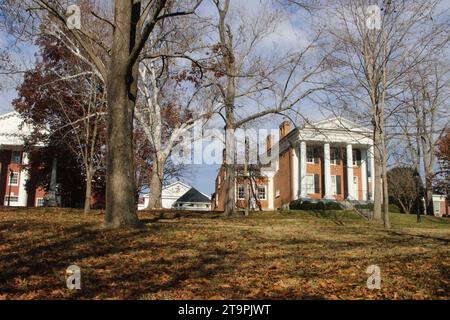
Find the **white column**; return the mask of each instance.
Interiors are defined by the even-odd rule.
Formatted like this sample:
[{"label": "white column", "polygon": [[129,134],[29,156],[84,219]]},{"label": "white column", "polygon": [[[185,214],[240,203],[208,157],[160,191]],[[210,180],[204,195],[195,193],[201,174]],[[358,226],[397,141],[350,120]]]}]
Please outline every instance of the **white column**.
[{"label": "white column", "polygon": [[354,199],[354,193],[353,174],[353,169],[352,146],[353,145],[349,144],[346,146],[347,160],[347,188],[348,198],[350,199]]},{"label": "white column", "polygon": [[361,150],[361,176],[362,184],[361,188],[362,192],[362,199],[360,200],[366,201],[367,199],[367,154],[367,150],[368,149],[364,150],[365,149]]},{"label": "white column", "polygon": [[368,156],[370,165],[371,179],[371,195],[369,200],[373,201],[374,199],[375,183],[375,179],[374,174],[375,176],[374,153],[374,148],[372,144],[369,148]]},{"label": "white column", "polygon": [[293,193],[293,200],[298,199],[299,193],[299,147],[296,145],[294,145],[292,155],[292,173]]},{"label": "white column", "polygon": [[331,167],[330,150],[330,144],[325,142],[324,147],[324,175],[325,199],[332,199],[333,197],[332,193],[331,178],[331,170],[330,165]]},{"label": "white column", "polygon": [[[20,172],[19,190],[18,201],[18,206],[27,206],[28,195],[27,194],[26,185],[28,178],[29,174],[27,169],[21,169]],[[22,158],[22,165],[25,166],[29,163],[28,156],[28,154],[24,152]]]},{"label": "white column", "polygon": [[303,141],[301,141],[300,146],[300,193],[300,197],[305,198],[307,197],[306,186],[306,172],[307,168],[306,163],[306,143]]}]

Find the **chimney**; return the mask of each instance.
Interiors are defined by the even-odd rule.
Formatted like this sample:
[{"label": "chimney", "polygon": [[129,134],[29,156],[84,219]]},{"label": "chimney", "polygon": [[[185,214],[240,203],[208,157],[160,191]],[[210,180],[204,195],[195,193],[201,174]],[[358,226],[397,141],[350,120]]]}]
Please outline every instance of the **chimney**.
[{"label": "chimney", "polygon": [[291,126],[290,121],[286,120],[281,123],[279,129],[280,127],[280,140],[288,134],[291,130]]},{"label": "chimney", "polygon": [[266,154],[269,155],[270,155],[270,150],[272,146],[272,136],[270,133],[266,138]]}]

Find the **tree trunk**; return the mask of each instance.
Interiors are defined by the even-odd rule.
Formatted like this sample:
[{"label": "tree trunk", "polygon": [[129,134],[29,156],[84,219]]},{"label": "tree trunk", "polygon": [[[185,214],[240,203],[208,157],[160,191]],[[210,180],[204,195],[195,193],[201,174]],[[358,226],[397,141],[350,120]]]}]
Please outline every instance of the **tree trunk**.
[{"label": "tree trunk", "polygon": [[57,184],[57,159],[55,156],[52,161],[51,179],[50,182],[48,194],[48,199],[47,206],[50,207],[57,207],[58,203],[57,202],[56,188]]},{"label": "tree trunk", "polygon": [[162,187],[163,183],[164,165],[164,161],[157,156],[156,155],[152,168],[152,172],[150,184],[149,202],[147,208],[148,209],[162,209]]},{"label": "tree trunk", "polygon": [[381,222],[382,220],[381,208],[382,204],[382,197],[380,185],[381,185],[381,162],[379,149],[380,145],[380,141],[378,129],[374,127],[374,153],[373,157],[374,161],[374,172],[373,176],[374,190],[374,203],[373,220],[376,222]]},{"label": "tree trunk", "polygon": [[425,202],[426,214],[429,215],[434,215],[434,210],[433,206],[432,193],[433,195],[432,188],[432,181],[431,174],[429,173],[425,173]]},{"label": "tree trunk", "polygon": [[226,186],[225,208],[224,213],[225,216],[230,216],[234,214],[235,210],[235,166],[230,164],[226,164],[226,177],[227,181]]},{"label": "tree trunk", "polygon": [[384,226],[385,228],[389,228],[391,227],[390,223],[389,208],[389,198],[388,189],[387,168],[387,152],[385,142],[385,138],[382,134],[381,138],[382,142],[382,148],[383,152],[382,157],[383,182],[383,218]]},{"label": "tree trunk", "polygon": [[90,212],[91,207],[92,187],[92,183],[93,171],[92,164],[90,164],[87,168],[86,172],[86,176],[85,195],[84,214],[89,214]]},{"label": "tree trunk", "polygon": [[106,196],[106,211],[104,225],[108,228],[117,228],[123,226],[136,226],[140,224],[136,212],[135,203],[135,177],[133,159],[133,118],[136,95],[135,84],[137,77],[137,66],[129,67],[129,54],[133,46],[136,33],[134,29],[136,25],[133,21],[133,1],[115,0],[115,27],[111,52],[111,59],[108,72],[107,86],[108,116],[107,141]]}]

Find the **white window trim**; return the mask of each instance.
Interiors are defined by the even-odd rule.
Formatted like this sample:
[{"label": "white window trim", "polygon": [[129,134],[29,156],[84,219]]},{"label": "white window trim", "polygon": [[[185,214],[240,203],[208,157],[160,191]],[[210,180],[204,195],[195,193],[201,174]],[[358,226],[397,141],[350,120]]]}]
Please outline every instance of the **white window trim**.
[{"label": "white window trim", "polygon": [[[337,180],[336,175],[331,175],[331,189],[332,195],[337,195]],[[333,178],[334,180],[334,191],[333,188]]]},{"label": "white window trim", "polygon": [[357,149],[353,149],[352,152],[352,161],[353,167],[358,167],[357,156]]},{"label": "white window trim", "polygon": [[11,175],[9,173],[9,183],[8,185],[14,186],[18,186],[20,181],[20,173],[18,172],[13,172],[13,175],[17,174],[17,183],[12,183]]},{"label": "white window trim", "polygon": [[[258,194],[257,192],[258,198],[258,200],[267,200],[267,189],[265,185],[258,185],[257,188]],[[264,188],[264,198],[260,198],[259,193],[259,189],[260,187]]]},{"label": "white window trim", "polygon": [[433,201],[434,212],[435,214],[439,214],[441,213],[440,209],[441,203],[440,201]]},{"label": "white window trim", "polygon": [[[36,198],[36,205],[35,203],[36,207],[40,207],[45,206],[44,205],[44,198]],[[42,200],[42,205],[40,206],[39,205],[39,200]]]},{"label": "white window trim", "polygon": [[[315,194],[315,183],[314,174],[306,174],[306,190],[307,194]],[[312,181],[311,188],[308,186],[308,177],[311,177]]]},{"label": "white window trim", "polygon": [[[307,147],[306,152],[306,163],[312,164],[316,163],[314,161],[315,159],[314,154],[315,148],[311,147]],[[312,161],[309,161],[308,158],[308,153],[309,149],[310,151],[311,149],[313,154]]]},{"label": "white window trim", "polygon": [[[339,157],[339,152],[337,148],[330,148],[330,165],[338,165]],[[338,153],[336,158],[334,160],[332,156],[333,155],[333,151],[334,151]]]},{"label": "white window trim", "polygon": [[9,197],[16,199],[16,200],[12,201],[14,200],[10,200],[10,203],[17,203],[19,201],[19,197],[15,195],[10,195],[12,196],[6,195],[5,198],[5,205],[8,205],[8,198],[11,198]]}]

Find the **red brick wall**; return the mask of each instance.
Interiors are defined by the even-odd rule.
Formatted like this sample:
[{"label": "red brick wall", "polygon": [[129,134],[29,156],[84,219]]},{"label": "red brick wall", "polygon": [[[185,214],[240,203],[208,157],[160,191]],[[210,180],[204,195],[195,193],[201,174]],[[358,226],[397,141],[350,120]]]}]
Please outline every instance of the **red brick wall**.
[{"label": "red brick wall", "polygon": [[[291,167],[292,149],[290,148],[280,154],[279,159],[279,167],[278,171],[274,174],[274,208],[277,209],[281,208],[282,204],[287,205],[291,200]],[[277,192],[279,192],[279,196],[277,198]]]}]

